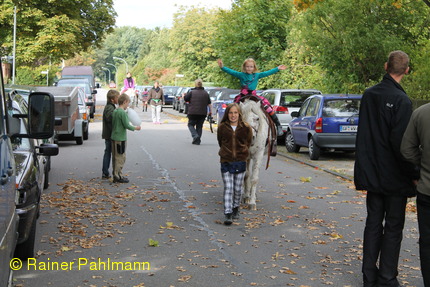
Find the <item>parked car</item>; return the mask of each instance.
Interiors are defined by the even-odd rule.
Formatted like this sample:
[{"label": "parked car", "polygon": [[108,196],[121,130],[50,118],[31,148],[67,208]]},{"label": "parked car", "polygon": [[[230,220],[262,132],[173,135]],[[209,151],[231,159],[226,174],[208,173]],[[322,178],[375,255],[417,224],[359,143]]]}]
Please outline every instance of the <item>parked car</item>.
[{"label": "parked car", "polygon": [[[13,110],[11,97],[4,92],[3,70],[0,70],[0,171],[0,275],[0,286],[12,286],[12,271],[10,267],[18,237],[18,228],[19,218],[16,211],[16,199],[19,197],[16,189],[16,166],[12,148],[11,139],[20,133],[20,124],[21,118],[26,118],[28,125],[28,132],[25,137],[42,139],[52,137],[54,126],[54,110],[53,112],[54,100],[52,95],[44,93],[33,94],[29,96],[29,105],[28,114],[23,114],[18,117],[12,115]],[[3,66],[0,57],[0,66]]]},{"label": "parked car", "polygon": [[235,97],[240,93],[240,90],[232,89],[222,89],[218,94],[216,99],[212,103],[212,115],[213,121],[219,123],[224,115],[226,107],[231,103],[233,102]]},{"label": "parked car", "polygon": [[[19,195],[17,205],[17,214],[19,215],[18,244],[15,251],[15,256],[22,259],[26,259],[30,257],[34,257],[34,247],[36,231],[36,223],[39,213],[41,193],[45,185],[45,178],[50,174],[48,173],[46,156],[58,155],[58,146],[55,144],[43,144],[40,140],[32,139],[20,136],[12,137],[12,145],[16,166],[16,185]],[[13,114],[26,114],[28,110],[26,101],[20,96],[16,95],[13,99]],[[27,134],[26,119],[20,119],[20,134]]]},{"label": "parked car", "polygon": [[205,87],[205,89],[208,93],[211,100],[211,102],[215,101],[219,93],[224,89],[226,89],[227,88],[217,87]]},{"label": "parked car", "polygon": [[180,100],[182,96],[182,90],[187,89],[184,87],[179,87],[177,90],[175,96],[174,94],[173,103],[173,109],[179,111],[180,104]]},{"label": "parked car", "polygon": [[[5,92],[8,93],[11,98],[19,101],[20,98],[24,99],[27,106],[28,106],[28,98],[30,93],[39,91],[44,89],[47,87],[41,87],[25,85],[7,85],[5,88]],[[49,173],[51,169],[51,156],[45,156],[46,163],[45,166],[44,189],[48,188],[49,184]],[[54,134],[51,138],[40,140],[38,140],[39,144],[52,144],[57,143],[57,136],[54,130]]]},{"label": "parked car", "polygon": [[186,114],[188,113],[188,102],[185,102],[184,100],[184,96],[193,88],[189,87],[184,87],[181,91],[182,94],[180,99],[179,102],[179,113],[183,113]]},{"label": "parked car", "polygon": [[57,81],[56,86],[61,87],[80,87],[84,89],[85,95],[85,102],[92,102],[92,104],[90,112],[90,118],[94,118],[94,116],[96,108],[96,98],[97,90],[93,89],[92,89],[90,84],[86,78],[62,78]]},{"label": "parked car", "polygon": [[173,103],[174,97],[176,93],[179,88],[178,86],[163,86],[162,89],[163,89],[164,99],[165,105],[173,105]]},{"label": "parked car", "polygon": [[355,151],[355,142],[359,118],[359,109],[362,95],[333,94],[331,95],[314,95],[306,99],[299,111],[291,114],[293,118],[288,125],[286,133],[285,144],[288,152],[299,152],[300,147],[309,147],[309,156],[311,160],[318,160],[322,151],[333,151],[337,150],[349,152]]},{"label": "parked car", "polygon": [[288,123],[292,120],[291,113],[299,110],[303,103],[309,96],[317,94],[322,94],[322,92],[318,90],[310,89],[270,89],[262,91],[261,96],[265,97],[269,101],[273,108],[281,124],[284,134],[279,138],[284,138],[287,130]]}]

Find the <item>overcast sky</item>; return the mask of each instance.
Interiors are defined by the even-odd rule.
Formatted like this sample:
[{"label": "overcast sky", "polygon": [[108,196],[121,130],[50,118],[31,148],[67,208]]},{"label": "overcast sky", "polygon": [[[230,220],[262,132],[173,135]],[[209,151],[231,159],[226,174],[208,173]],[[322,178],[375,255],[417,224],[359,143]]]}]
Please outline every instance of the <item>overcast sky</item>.
[{"label": "overcast sky", "polygon": [[116,27],[127,26],[134,26],[140,28],[152,29],[156,27],[164,27],[168,28],[172,27],[173,15],[178,10],[179,6],[195,6],[211,8],[218,7],[225,9],[230,9],[231,7],[232,0],[160,0],[156,1],[152,0],[114,0],[114,8],[118,15],[116,19]]}]

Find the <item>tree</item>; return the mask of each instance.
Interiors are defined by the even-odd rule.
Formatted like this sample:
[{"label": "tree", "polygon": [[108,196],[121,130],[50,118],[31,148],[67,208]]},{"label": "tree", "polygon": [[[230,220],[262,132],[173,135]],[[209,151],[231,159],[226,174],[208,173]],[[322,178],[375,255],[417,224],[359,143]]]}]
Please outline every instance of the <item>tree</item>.
[{"label": "tree", "polygon": [[2,47],[5,54],[10,54],[12,46],[13,16],[13,7],[17,6],[17,56],[16,60],[18,64],[38,64],[41,60],[57,62],[62,59],[67,59],[78,53],[87,51],[91,47],[99,46],[106,34],[112,31],[115,23],[115,13],[112,0],[88,0],[76,1],[72,0],[52,1],[48,3],[44,0],[4,0],[0,6],[0,23],[2,27],[0,35],[3,40]]},{"label": "tree", "polygon": [[213,80],[216,57],[213,45],[213,41],[216,30],[215,22],[218,20],[216,10],[207,10],[203,8],[192,7],[187,10],[184,6],[174,17],[174,24],[170,34],[170,46],[174,53],[173,64],[178,67],[180,72],[185,75],[186,79],[190,81],[200,78],[207,82]]},{"label": "tree", "polygon": [[[279,65],[282,55],[287,48],[288,24],[292,7],[291,1],[279,0],[268,1],[266,0],[236,0],[233,5],[231,10],[227,11],[221,11],[218,26],[218,32],[214,40],[216,49],[220,57],[224,59],[226,66],[238,69],[246,58],[253,57],[258,63],[260,70],[264,70],[272,68]],[[264,88],[268,82],[276,79],[280,80],[280,74],[261,80],[259,87]],[[221,76],[225,79],[221,82],[232,87],[234,82],[237,88],[238,86],[237,81],[229,77]]]},{"label": "tree", "polygon": [[430,31],[425,23],[427,12],[424,6],[423,2],[382,0],[378,1],[361,0],[351,1],[324,0],[303,12],[303,21],[296,23],[302,27],[302,44],[308,47],[316,57],[316,61],[326,72],[326,81],[332,92],[362,92],[364,88],[380,80],[384,72],[383,65],[389,52],[393,50],[401,49],[408,53],[421,44],[417,40]]}]

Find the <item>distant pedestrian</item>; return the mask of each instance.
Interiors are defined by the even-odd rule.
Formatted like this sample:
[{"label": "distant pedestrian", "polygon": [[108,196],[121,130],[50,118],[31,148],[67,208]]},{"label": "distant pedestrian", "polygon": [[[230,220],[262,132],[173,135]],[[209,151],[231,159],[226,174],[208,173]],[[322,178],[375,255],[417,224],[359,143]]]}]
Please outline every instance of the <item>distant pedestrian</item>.
[{"label": "distant pedestrian", "polygon": [[130,102],[130,97],[126,94],[121,94],[118,99],[119,107],[113,113],[113,123],[112,136],[111,136],[113,143],[112,151],[113,155],[113,183],[126,183],[130,181],[122,175],[122,170],[125,163],[126,157],[126,149],[127,133],[127,129],[132,131],[137,130],[141,130],[141,126],[134,126],[130,125],[127,113],[126,112]]},{"label": "distant pedestrian", "polygon": [[141,97],[143,108],[143,112],[146,112],[147,111],[148,101],[148,89],[145,87],[142,93]]},{"label": "distant pedestrian", "polygon": [[126,93],[131,99],[135,100],[135,88],[136,86],[135,81],[132,76],[131,72],[127,72],[126,77],[123,82],[124,85],[122,91],[121,89],[121,94],[124,93]]},{"label": "distant pedestrian", "polygon": [[360,104],[358,131],[356,139],[356,158],[354,172],[354,179],[357,190],[367,190],[366,204],[367,208],[367,217],[364,231],[363,254],[363,262],[362,269],[364,286],[400,286],[397,278],[398,274],[398,263],[404,225],[407,198],[414,196],[416,192],[414,182],[419,176],[413,165],[404,160],[400,151],[401,142],[412,112],[412,103],[399,83],[409,70],[409,58],[407,54],[401,51],[395,51],[390,53],[384,67],[387,72],[380,83],[367,89],[364,93]]},{"label": "distant pedestrian", "polygon": [[159,85],[159,81],[156,81],[151,89],[148,94],[148,102],[150,105],[152,113],[152,120],[154,124],[161,124],[161,114],[162,106],[165,104],[164,99],[164,94],[162,89]]},{"label": "distant pedestrian", "polygon": [[109,168],[111,160],[112,150],[112,142],[111,138],[112,130],[112,115],[118,103],[119,92],[116,90],[110,89],[107,94],[107,103],[105,107],[103,112],[102,125],[102,139],[105,139],[105,146],[103,159],[102,174],[102,179],[110,179]]},{"label": "distant pedestrian", "polygon": [[232,219],[239,219],[239,209],[243,190],[243,186],[246,169],[246,162],[249,155],[249,150],[252,139],[252,131],[250,126],[242,120],[242,116],[240,108],[238,104],[232,102],[226,109],[217,131],[217,138],[220,148],[219,152],[221,167],[221,173],[224,184],[224,209],[225,219],[224,224],[228,225],[232,224]]},{"label": "distant pedestrian", "polygon": [[203,89],[203,83],[201,79],[197,79],[195,82],[195,88],[192,89],[185,95],[184,100],[185,102],[189,102],[187,115],[188,119],[188,127],[191,133],[193,140],[191,144],[200,145],[201,141],[202,131],[203,125],[207,115],[211,115],[211,101],[208,93]]}]

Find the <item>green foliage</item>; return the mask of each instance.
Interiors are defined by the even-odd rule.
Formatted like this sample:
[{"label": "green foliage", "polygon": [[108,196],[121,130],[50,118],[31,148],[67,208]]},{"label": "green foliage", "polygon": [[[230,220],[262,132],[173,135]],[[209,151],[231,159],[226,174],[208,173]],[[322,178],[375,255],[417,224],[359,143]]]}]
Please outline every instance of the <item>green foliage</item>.
[{"label": "green foliage", "polygon": [[[126,72],[125,63],[112,57],[118,57],[126,60],[130,70],[139,84],[152,84],[156,79],[165,85],[175,84],[175,74],[185,74],[179,83],[184,86],[199,78],[218,86],[238,88],[239,84],[236,79],[220,71],[216,62],[216,58],[222,58],[226,66],[238,70],[247,57],[254,57],[261,72],[283,64],[287,66],[286,70],[261,80],[258,88],[315,88],[327,93],[343,92],[360,93],[367,87],[377,83],[385,73],[383,66],[390,51],[401,49],[411,55],[411,73],[403,79],[402,83],[409,95],[415,98],[428,98],[430,66],[430,22],[427,17],[430,7],[430,1],[390,0],[234,0],[231,10],[211,9],[199,7],[180,7],[174,18],[173,28],[140,29],[135,27],[122,27],[113,29],[115,13],[112,0],[3,0],[0,5],[0,21],[1,55],[11,55],[12,39],[13,7],[18,6],[17,78],[21,84],[46,84],[46,77],[39,72],[50,68],[50,80],[54,78],[61,60],[65,58],[68,65],[92,65],[98,77],[104,80],[107,67],[121,84]],[[113,63],[119,71],[114,68],[106,63]]]},{"label": "green foliage", "polygon": [[174,25],[170,34],[170,46],[174,54],[173,61],[174,65],[178,67],[180,72],[185,75],[185,80],[193,81],[198,78],[202,78],[205,81],[212,81],[214,74],[214,64],[217,58],[212,44],[216,31],[215,23],[218,19],[215,10],[206,10],[203,8],[193,8],[186,10],[182,6],[182,10],[175,15],[174,20]]},{"label": "green foliage", "polygon": [[[69,0],[3,0],[0,5],[0,38],[2,39],[0,55],[11,55],[13,44],[13,25],[14,5],[17,9],[17,26],[16,61],[18,69],[27,70],[29,74],[32,68],[51,63],[58,63],[63,59],[70,58],[77,54],[87,51],[92,47],[99,46],[106,34],[112,31],[116,14],[113,8],[113,0],[83,0],[79,1]],[[37,80],[40,76],[36,70],[32,76],[25,74],[24,81]]]},{"label": "green foliage", "polygon": [[150,238],[149,239],[149,246],[154,247],[159,247],[159,242]]},{"label": "green foliage", "polygon": [[[345,1],[331,0],[326,0],[319,3],[312,8],[305,11],[303,16],[297,24],[303,28],[301,43],[310,48],[318,63],[326,73],[324,81],[331,92],[362,92],[365,87],[381,79],[384,72],[383,65],[390,51],[400,49],[409,52],[418,44],[416,40],[417,35],[410,27],[421,26],[426,16],[425,8],[422,2],[413,2],[399,1],[395,3],[391,0],[372,1],[368,0]],[[402,6],[400,2],[406,2]],[[428,25],[426,29],[428,34]]]},{"label": "green foliage", "polygon": [[18,68],[16,72],[15,83],[18,83],[22,85],[38,85],[43,86],[47,85],[47,75],[40,72],[44,71],[49,70],[48,81],[48,85],[52,85],[54,81],[55,77],[56,69],[49,69],[49,66],[44,65],[37,67],[37,70],[27,66],[22,66]]},{"label": "green foliage", "polygon": [[[218,32],[214,40],[216,50],[226,66],[239,70],[243,62],[246,58],[251,57],[255,59],[261,71],[267,70],[275,67],[281,64],[281,59],[284,52],[287,48],[288,27],[287,25],[290,18],[290,12],[293,4],[289,1],[281,0],[265,1],[267,0],[237,0],[230,11],[221,11],[218,23]],[[221,75],[229,80],[222,81],[223,84],[238,87],[237,81],[229,76]],[[259,88],[265,88],[271,79],[269,77],[260,81]],[[275,78],[280,76],[276,74]]]}]

